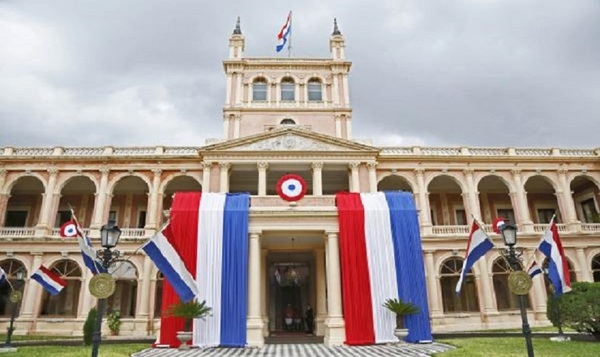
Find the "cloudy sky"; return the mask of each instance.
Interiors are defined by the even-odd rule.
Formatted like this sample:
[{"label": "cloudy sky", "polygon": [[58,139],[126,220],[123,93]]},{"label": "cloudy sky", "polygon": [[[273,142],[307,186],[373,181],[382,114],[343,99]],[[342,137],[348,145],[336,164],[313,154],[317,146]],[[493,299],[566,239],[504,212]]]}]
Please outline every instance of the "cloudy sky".
[{"label": "cloudy sky", "polygon": [[353,63],[350,79],[354,137],[369,138],[378,145],[576,147],[600,147],[600,3],[596,1],[532,0],[496,1],[490,0],[432,1],[377,0],[230,1],[116,0],[88,1],[22,1],[0,0],[0,146],[203,145],[206,139],[221,137],[221,110],[225,95],[225,78],[221,61],[228,56],[228,41],[237,16],[241,16],[247,56],[275,56],[276,35],[290,9],[294,15],[293,55],[301,57],[329,57],[328,42],[335,16],[346,41],[346,55]]}]

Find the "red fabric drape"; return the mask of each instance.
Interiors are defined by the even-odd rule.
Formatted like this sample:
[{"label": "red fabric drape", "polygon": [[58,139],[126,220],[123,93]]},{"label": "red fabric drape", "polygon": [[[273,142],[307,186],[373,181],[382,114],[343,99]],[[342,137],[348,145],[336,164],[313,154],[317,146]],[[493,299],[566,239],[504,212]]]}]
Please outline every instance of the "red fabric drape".
[{"label": "red fabric drape", "polygon": [[366,245],[364,208],[359,194],[353,193],[337,193],[336,198],[338,214],[340,245],[340,253],[343,305],[343,310],[345,322],[346,344],[353,345],[373,344],[375,340],[371,294]]},{"label": "red fabric drape", "polygon": [[[198,215],[199,207],[201,196],[201,192],[176,192],[170,212],[170,223],[167,229],[171,229],[173,234],[167,235],[172,237],[171,243],[181,257],[190,273],[194,276],[196,272]],[[164,314],[161,318],[161,324],[159,344],[167,344],[173,347],[179,347],[179,342],[176,337],[176,332],[183,330],[184,322],[183,318],[165,317]],[[173,304],[179,302],[179,298],[169,282],[165,280],[163,285],[162,312],[165,312]]]}]

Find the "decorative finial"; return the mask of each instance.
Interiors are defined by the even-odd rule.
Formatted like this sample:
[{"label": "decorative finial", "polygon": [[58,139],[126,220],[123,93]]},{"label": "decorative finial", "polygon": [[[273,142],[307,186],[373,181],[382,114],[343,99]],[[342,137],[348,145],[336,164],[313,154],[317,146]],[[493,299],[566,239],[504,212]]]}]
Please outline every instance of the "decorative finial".
[{"label": "decorative finial", "polygon": [[240,35],[242,34],[241,29],[240,22],[240,18],[238,15],[237,19],[236,26],[233,32],[234,35]]},{"label": "decorative finial", "polygon": [[340,33],[337,23],[337,20],[338,19],[334,18],[334,29],[332,35],[341,35],[341,31]]}]

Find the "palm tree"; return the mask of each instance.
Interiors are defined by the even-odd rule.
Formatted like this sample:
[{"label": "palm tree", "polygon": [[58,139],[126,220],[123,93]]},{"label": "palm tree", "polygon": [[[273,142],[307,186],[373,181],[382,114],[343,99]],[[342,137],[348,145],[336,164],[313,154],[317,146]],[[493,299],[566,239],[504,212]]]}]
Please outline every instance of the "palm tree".
[{"label": "palm tree", "polygon": [[179,302],[175,304],[170,305],[169,309],[166,311],[166,315],[174,317],[180,317],[184,319],[184,331],[190,331],[191,327],[192,321],[197,318],[203,319],[210,314],[212,308],[207,306],[204,300],[200,302],[194,299],[188,302]]},{"label": "palm tree", "polygon": [[397,329],[404,329],[404,316],[419,313],[419,308],[415,305],[409,302],[406,302],[399,299],[388,298],[383,305],[383,306],[392,312],[396,314],[396,319]]}]

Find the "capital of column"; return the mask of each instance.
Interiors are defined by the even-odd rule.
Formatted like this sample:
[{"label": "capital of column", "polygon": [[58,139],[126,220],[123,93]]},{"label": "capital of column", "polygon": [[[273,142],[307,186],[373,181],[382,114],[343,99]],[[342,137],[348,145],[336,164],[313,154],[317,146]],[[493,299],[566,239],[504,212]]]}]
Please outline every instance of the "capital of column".
[{"label": "capital of column", "polygon": [[212,162],[202,162],[201,165],[203,170],[210,170],[212,167]]},{"label": "capital of column", "polygon": [[221,169],[224,170],[229,170],[231,167],[232,166],[230,162],[219,162],[218,164]]},{"label": "capital of column", "polygon": [[99,172],[104,175],[107,175],[110,171],[111,170],[107,167],[103,167],[99,169]]},{"label": "capital of column", "polygon": [[367,162],[366,164],[368,168],[368,169],[372,170],[376,168],[378,164],[378,162],[374,161],[369,161],[371,162]]},{"label": "capital of column", "polygon": [[311,164],[311,168],[314,170],[318,170],[322,169],[324,164],[322,163],[324,162],[312,162]]},{"label": "capital of column", "polygon": [[162,174],[163,170],[160,168],[155,168],[151,169],[151,173],[152,172],[155,174],[153,175],[160,176],[158,175]]},{"label": "capital of column", "polygon": [[474,170],[470,168],[468,169],[464,169],[463,172],[464,174],[468,176],[468,175],[472,175],[474,174]]},{"label": "capital of column", "polygon": [[50,175],[56,175],[58,173],[58,169],[54,167],[50,168],[48,168],[47,171]]},{"label": "capital of column", "polygon": [[569,172],[568,169],[564,168],[559,168],[557,171],[558,174],[567,174]]},{"label": "capital of column", "polygon": [[4,168],[0,168],[0,175],[6,175],[7,171],[8,170]]},{"label": "capital of column", "polygon": [[269,165],[269,163],[267,162],[257,162],[257,168],[260,170],[264,170],[268,169]]},{"label": "capital of column", "polygon": [[357,168],[360,166],[360,162],[350,162],[349,164],[349,168],[353,170],[359,169]]},{"label": "capital of column", "polygon": [[261,233],[259,232],[249,232],[249,235],[250,239],[256,239],[256,240],[260,239]]},{"label": "capital of column", "polygon": [[521,169],[512,169],[511,172],[513,175],[517,176],[521,174]]},{"label": "capital of column", "polygon": [[337,239],[338,237],[338,232],[325,232],[326,235],[328,239]]},{"label": "capital of column", "polygon": [[425,169],[421,168],[416,168],[418,169],[414,169],[414,173],[418,176],[422,176],[424,175]]}]

